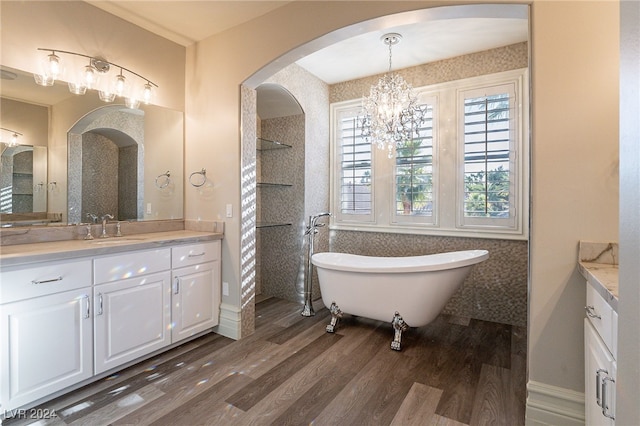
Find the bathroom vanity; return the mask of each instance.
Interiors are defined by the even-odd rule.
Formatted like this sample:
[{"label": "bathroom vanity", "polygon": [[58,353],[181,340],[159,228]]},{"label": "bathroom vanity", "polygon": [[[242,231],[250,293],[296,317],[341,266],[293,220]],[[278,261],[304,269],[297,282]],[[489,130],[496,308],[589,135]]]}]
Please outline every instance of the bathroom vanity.
[{"label": "bathroom vanity", "polygon": [[218,324],[220,299],[220,267],[222,234],[190,231],[170,231],[90,240],[77,240],[3,246],[1,255],[0,286],[0,414],[48,399],[114,372],[140,360],[210,331]]},{"label": "bathroom vanity", "polygon": [[591,243],[581,242],[578,268],[587,281],[584,327],[585,349],[585,425],[615,425],[616,370],[617,372],[618,284],[617,243]]}]

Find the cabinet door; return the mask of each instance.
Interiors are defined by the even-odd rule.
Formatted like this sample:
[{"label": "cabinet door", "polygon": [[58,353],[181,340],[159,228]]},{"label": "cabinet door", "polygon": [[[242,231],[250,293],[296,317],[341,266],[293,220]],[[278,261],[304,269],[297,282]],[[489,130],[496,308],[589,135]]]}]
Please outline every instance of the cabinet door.
[{"label": "cabinet door", "polygon": [[91,377],[93,373],[92,362],[92,348],[91,287],[79,289],[2,305],[0,305],[0,339],[1,347],[0,354],[2,409],[6,411],[24,405]]},{"label": "cabinet door", "polygon": [[220,291],[220,265],[219,261],[215,261],[173,270],[172,307],[172,318],[173,322],[172,335],[172,342],[178,341],[211,328],[218,324],[219,317]]},{"label": "cabinet door", "polygon": [[94,318],[95,350],[95,373],[98,374],[164,347],[170,343],[170,281],[171,274],[168,271],[100,285],[94,287],[95,314]]},{"label": "cabinet door", "polygon": [[597,425],[614,425],[616,364],[612,356],[588,319],[585,319],[585,421],[586,426]]}]

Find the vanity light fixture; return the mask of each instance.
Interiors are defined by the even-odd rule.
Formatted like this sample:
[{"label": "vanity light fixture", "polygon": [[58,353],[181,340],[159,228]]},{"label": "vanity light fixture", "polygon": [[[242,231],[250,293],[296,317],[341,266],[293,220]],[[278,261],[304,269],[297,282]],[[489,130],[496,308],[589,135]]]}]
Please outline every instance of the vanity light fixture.
[{"label": "vanity light fixture", "polygon": [[11,134],[8,145],[11,147],[19,145],[18,144],[18,137],[23,135],[22,133],[6,128],[0,128],[0,130],[1,130],[10,134]]},{"label": "vanity light fixture", "polygon": [[[68,78],[69,92],[80,95],[85,94],[87,89],[97,89],[101,100],[105,102],[112,102],[118,97],[124,98],[126,106],[137,109],[141,101],[147,105],[151,102],[154,90],[158,85],[139,74],[122,66],[100,58],[68,51],[44,48],[37,48],[41,51],[50,52],[44,60],[41,67],[41,72],[33,75],[37,84],[44,86],[52,86],[55,81],[64,77],[65,69],[58,53],[89,59],[89,65],[78,66],[78,71]],[[132,77],[141,80],[138,90],[128,82]],[[114,76],[108,76],[112,68],[119,69],[119,73]],[[124,72],[131,74],[131,76],[125,76]]]},{"label": "vanity light fixture", "polygon": [[387,149],[389,158],[393,157],[397,146],[419,135],[419,130],[427,112],[419,106],[417,96],[414,92],[412,86],[399,75],[392,72],[392,46],[398,44],[403,37],[397,33],[389,33],[382,36],[381,41],[389,48],[389,71],[379,81],[376,85],[371,87],[369,96],[363,100],[363,116],[360,120],[362,135],[368,141],[376,145],[380,149]]}]

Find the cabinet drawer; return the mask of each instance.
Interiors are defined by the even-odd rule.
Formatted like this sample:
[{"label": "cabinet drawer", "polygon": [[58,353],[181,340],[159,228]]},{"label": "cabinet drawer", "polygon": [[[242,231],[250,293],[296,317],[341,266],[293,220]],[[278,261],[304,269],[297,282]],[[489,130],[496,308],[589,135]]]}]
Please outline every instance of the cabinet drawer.
[{"label": "cabinet drawer", "polygon": [[610,351],[616,356],[615,342],[617,339],[617,314],[606,301],[589,282],[587,285],[587,316],[594,327]]},{"label": "cabinet drawer", "polygon": [[172,248],[172,268],[178,268],[212,261],[220,259],[220,241],[212,241],[208,242],[185,245]]},{"label": "cabinet drawer", "polygon": [[52,294],[84,287],[91,286],[91,259],[80,259],[67,261],[42,263],[12,268],[4,269],[0,273],[0,304],[7,303],[29,298]]},{"label": "cabinet drawer", "polygon": [[171,266],[171,248],[162,248],[153,250],[133,251],[110,256],[102,256],[94,259],[94,284],[106,283],[153,273],[169,270]]}]

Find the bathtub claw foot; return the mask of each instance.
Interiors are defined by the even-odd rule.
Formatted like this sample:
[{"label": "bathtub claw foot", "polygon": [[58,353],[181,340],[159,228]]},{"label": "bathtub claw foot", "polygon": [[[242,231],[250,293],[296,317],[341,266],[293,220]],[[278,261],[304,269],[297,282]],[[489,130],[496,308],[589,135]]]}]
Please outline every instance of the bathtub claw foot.
[{"label": "bathtub claw foot", "polygon": [[401,342],[402,332],[406,331],[409,327],[405,322],[400,314],[396,311],[392,320],[392,325],[394,329],[394,338],[391,344],[391,349],[398,351],[402,350],[401,349]]},{"label": "bathtub claw foot", "polygon": [[330,333],[334,332],[336,327],[339,320],[342,316],[342,312],[335,302],[333,302],[330,307],[329,311],[331,314],[331,319],[330,323],[326,327],[326,332]]}]

